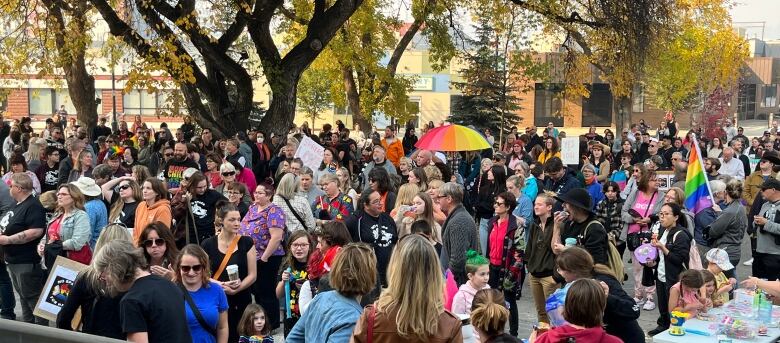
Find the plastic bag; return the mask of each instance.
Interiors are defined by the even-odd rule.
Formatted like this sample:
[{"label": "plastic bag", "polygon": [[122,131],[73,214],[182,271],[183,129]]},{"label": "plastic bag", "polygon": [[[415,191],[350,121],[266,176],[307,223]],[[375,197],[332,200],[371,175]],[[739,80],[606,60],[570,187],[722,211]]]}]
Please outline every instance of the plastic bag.
[{"label": "plastic bag", "polygon": [[569,283],[563,288],[557,290],[546,300],[545,307],[547,313],[550,320],[549,324],[553,327],[561,326],[567,324],[566,320],[563,317],[563,310],[565,303],[565,299],[569,288],[571,284]]}]

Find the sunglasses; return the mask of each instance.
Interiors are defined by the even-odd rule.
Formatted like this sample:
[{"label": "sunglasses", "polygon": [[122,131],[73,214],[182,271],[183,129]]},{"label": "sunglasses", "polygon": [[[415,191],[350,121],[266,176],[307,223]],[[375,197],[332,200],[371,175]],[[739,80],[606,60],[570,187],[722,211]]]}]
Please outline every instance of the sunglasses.
[{"label": "sunglasses", "polygon": [[118,189],[121,191],[125,190],[131,187],[129,186],[131,185],[126,184],[125,185],[121,185]]},{"label": "sunglasses", "polygon": [[173,156],[173,153],[168,153],[164,154],[165,157],[169,157]]},{"label": "sunglasses", "polygon": [[235,175],[235,172],[225,172],[221,174],[223,176],[228,177],[226,176],[231,176]]},{"label": "sunglasses", "polygon": [[180,270],[185,273],[189,273],[191,271],[198,273],[202,271],[203,267],[202,265],[198,264],[199,265],[194,265],[190,266],[182,265],[180,266]]},{"label": "sunglasses", "polygon": [[497,206],[503,206],[504,204],[503,202],[499,202],[498,201],[494,202],[494,205]]},{"label": "sunglasses", "polygon": [[157,239],[148,239],[143,242],[144,247],[149,248],[153,246],[163,246],[166,244],[165,243],[164,239],[160,238],[155,238]]}]

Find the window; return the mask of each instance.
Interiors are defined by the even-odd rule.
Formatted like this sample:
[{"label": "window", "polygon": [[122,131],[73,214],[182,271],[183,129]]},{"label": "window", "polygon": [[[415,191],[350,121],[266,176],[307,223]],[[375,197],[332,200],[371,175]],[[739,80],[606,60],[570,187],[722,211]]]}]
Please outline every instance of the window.
[{"label": "window", "polygon": [[763,96],[761,104],[761,107],[768,108],[773,107],[777,107],[777,84],[772,84],[770,85],[763,85]]},{"label": "window", "polygon": [[29,114],[34,115],[50,115],[54,113],[54,93],[53,89],[45,88],[32,88],[28,90]]},{"label": "window", "polygon": [[123,95],[123,105],[125,114],[134,115],[140,114],[143,115],[154,115],[156,112],[157,102],[155,93],[151,93],[151,94],[144,90],[141,91],[133,90]]},{"label": "window", "polygon": [[632,113],[640,113],[644,112],[644,99],[645,101],[644,85],[638,84],[633,87],[632,96]]},{"label": "window", "polygon": [[55,111],[59,109],[61,105],[64,105],[67,112],[72,115],[77,113],[77,112],[71,100],[70,94],[67,89],[62,89],[60,90],[55,90],[55,100],[54,105]]},{"label": "window", "polygon": [[186,112],[186,108],[183,96],[180,91],[176,90],[162,90],[157,93],[157,99],[156,107],[166,115],[180,115]]},{"label": "window", "polygon": [[562,110],[563,108],[563,84],[545,83],[535,83],[534,110],[534,122],[536,126],[546,126],[550,121],[557,127],[562,127],[564,123]]},{"label": "window", "polygon": [[750,120],[759,119],[756,116],[756,88],[757,88],[755,84],[739,84],[738,96],[737,111],[740,120]]},{"label": "window", "polygon": [[590,93],[590,98],[582,98],[582,126],[611,126],[612,122],[612,96],[609,84],[593,84],[588,86]]},{"label": "window", "polygon": [[417,128],[419,127],[420,105],[421,101],[420,97],[410,97],[407,107],[411,116],[409,120],[407,121],[406,125],[411,126]]}]

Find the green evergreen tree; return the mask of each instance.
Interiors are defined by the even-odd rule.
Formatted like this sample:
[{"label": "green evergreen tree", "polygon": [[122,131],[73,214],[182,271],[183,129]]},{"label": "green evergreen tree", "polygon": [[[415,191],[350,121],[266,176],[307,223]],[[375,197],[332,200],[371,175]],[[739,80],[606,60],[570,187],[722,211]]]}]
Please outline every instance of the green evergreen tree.
[{"label": "green evergreen tree", "polygon": [[516,125],[519,121],[519,116],[517,112],[520,108],[519,99],[515,95],[520,89],[515,80],[511,77],[512,71],[516,65],[515,60],[527,60],[520,58],[515,58],[512,54],[519,56],[519,52],[510,50],[506,38],[499,36],[491,23],[489,16],[481,16],[475,27],[476,33],[476,38],[467,40],[470,50],[463,53],[464,58],[468,66],[460,71],[464,82],[451,82],[454,86],[462,92],[462,96],[454,101],[452,105],[452,112],[449,118],[449,122],[465,125],[472,125],[478,128],[489,128],[494,132],[498,132],[501,128],[505,132]]}]

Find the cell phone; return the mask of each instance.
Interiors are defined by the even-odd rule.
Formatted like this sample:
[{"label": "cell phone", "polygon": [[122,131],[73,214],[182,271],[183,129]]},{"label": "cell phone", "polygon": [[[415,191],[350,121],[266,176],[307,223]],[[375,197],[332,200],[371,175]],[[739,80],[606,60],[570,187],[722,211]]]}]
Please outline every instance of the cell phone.
[{"label": "cell phone", "polygon": [[564,210],[565,211],[561,211],[560,214],[565,217],[568,217],[570,215],[569,212]]},{"label": "cell phone", "polygon": [[634,209],[629,209],[627,212],[629,215],[635,218],[640,218],[642,217],[640,213]]}]

